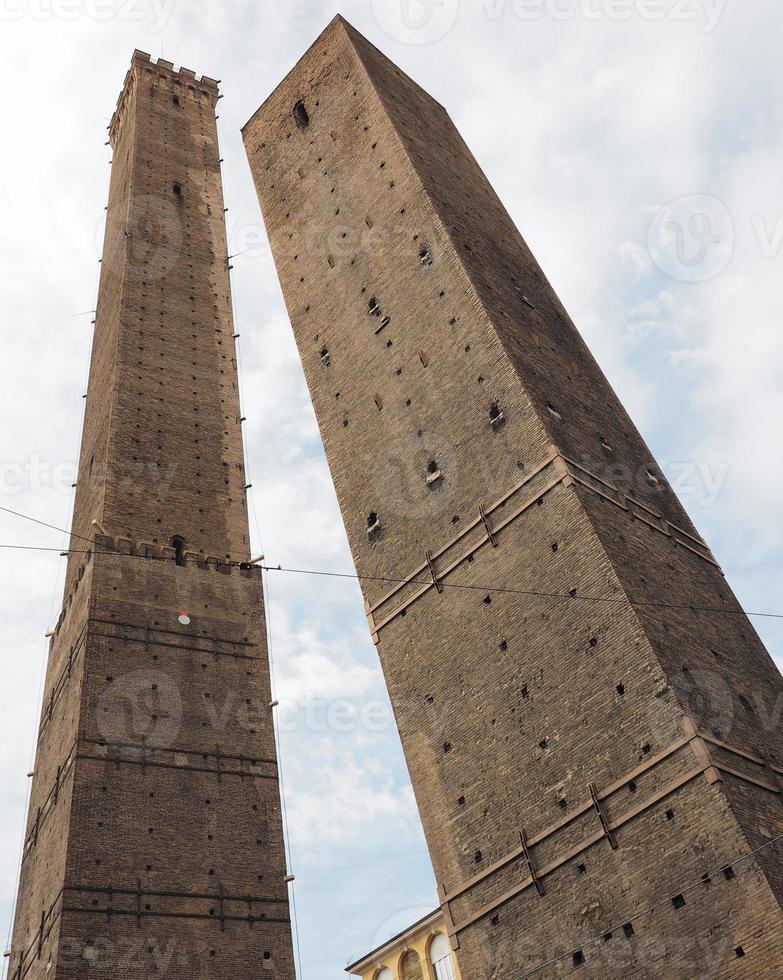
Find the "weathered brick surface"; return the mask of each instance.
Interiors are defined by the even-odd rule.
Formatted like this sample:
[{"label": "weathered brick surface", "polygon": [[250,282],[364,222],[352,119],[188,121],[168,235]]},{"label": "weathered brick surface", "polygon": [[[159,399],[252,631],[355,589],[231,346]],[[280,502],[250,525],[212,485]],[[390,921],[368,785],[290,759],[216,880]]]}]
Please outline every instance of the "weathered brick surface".
[{"label": "weathered brick surface", "polygon": [[[247,152],[374,631],[436,873],[449,903],[463,976],[511,980],[548,963],[536,976],[687,977],[774,977],[781,971],[780,845],[770,845],[751,860],[736,859],[783,832],[778,781],[783,751],[774,713],[782,680],[709,553],[530,252],[443,109],[338,17],[243,130]],[[524,829],[544,895],[534,887],[519,840]],[[616,848],[605,835],[588,786],[592,783]],[[594,935],[581,964],[572,951]],[[434,572],[447,587],[426,586]],[[479,516],[483,507],[494,543]]]},{"label": "weathered brick surface", "polygon": [[[136,54],[111,129],[114,163],[65,605],[51,646],[9,978],[223,978],[294,977],[291,935],[260,570],[238,565],[249,560],[241,432],[215,111],[217,84]],[[185,563],[178,563],[173,538],[185,541]]]},{"label": "weathered brick surface", "polygon": [[[114,155],[92,366],[77,493],[74,532],[90,538],[94,519],[108,533],[168,545],[172,534],[181,534],[194,552],[221,557],[243,557],[248,547],[243,461],[222,189],[215,117],[217,85],[209,80],[198,81],[137,58],[127,79],[110,132]],[[79,558],[73,555],[69,568],[69,583]],[[171,528],[172,507],[178,520]]]}]

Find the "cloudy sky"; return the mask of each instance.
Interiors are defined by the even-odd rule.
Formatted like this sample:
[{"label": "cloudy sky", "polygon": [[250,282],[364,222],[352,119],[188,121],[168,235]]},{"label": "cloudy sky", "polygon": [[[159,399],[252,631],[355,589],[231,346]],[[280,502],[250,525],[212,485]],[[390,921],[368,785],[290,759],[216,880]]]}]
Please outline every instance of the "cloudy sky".
[{"label": "cloudy sky", "polygon": [[[783,389],[783,334],[779,322],[783,212],[783,83],[779,64],[783,16],[778,0],[347,0],[0,0],[0,74],[5,95],[0,184],[2,307],[0,503],[62,528],[69,522],[91,336],[89,309],[94,308],[110,156],[105,131],[134,47],[222,80],[221,132],[231,251],[250,250],[233,262],[254,501],[267,558],[274,564],[347,571],[353,568],[261,221],[238,130],[338,10],[448,107],[749,610],[783,611],[780,570]],[[304,980],[337,978],[347,962],[436,905],[433,879],[398,740],[355,582],[270,574],[272,643],[282,714],[282,744]],[[0,550],[0,624],[3,660],[0,724],[0,927],[11,917],[45,645],[44,633],[58,616],[64,564],[55,553]],[[60,548],[62,535],[0,512],[0,543]],[[756,627],[783,664],[783,626],[757,618]]]}]

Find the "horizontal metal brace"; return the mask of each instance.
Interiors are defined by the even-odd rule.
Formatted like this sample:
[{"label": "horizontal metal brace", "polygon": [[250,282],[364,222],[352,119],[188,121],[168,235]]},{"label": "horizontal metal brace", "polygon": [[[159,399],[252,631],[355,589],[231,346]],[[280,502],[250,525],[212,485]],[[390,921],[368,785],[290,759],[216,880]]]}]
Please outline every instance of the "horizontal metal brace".
[{"label": "horizontal metal brace", "polygon": [[497,538],[493,531],[488,517],[483,507],[480,507],[479,510],[481,519],[484,525],[487,534],[487,538],[495,549],[498,545]]},{"label": "horizontal metal brace", "polygon": [[594,782],[589,782],[589,789],[593,806],[599,818],[604,834],[613,850],[618,849],[618,844],[615,836],[609,825],[603,811],[596,786]]},{"label": "horizontal metal brace", "polygon": [[520,832],[520,837],[521,845],[530,877],[534,884],[538,892],[539,896],[543,897],[545,894],[544,884],[538,876],[529,845],[525,829]]},{"label": "horizontal metal brace", "polygon": [[[528,863],[528,877],[450,928],[450,935],[454,936],[530,887],[537,887],[546,876],[602,840],[608,840],[613,849],[617,849],[616,831],[698,777],[703,776],[712,783],[722,772],[781,797],[781,789],[766,779],[742,772],[713,759],[704,742],[716,740],[700,732],[691,718],[684,718],[682,724],[684,736],[619,779],[599,790],[594,783],[589,783],[590,801],[573,810],[562,819],[531,838],[521,839],[520,846],[450,893],[443,887],[440,896],[441,906],[451,906],[456,900],[465,896],[478,885],[521,857]],[[689,745],[696,755],[697,765],[681,774],[659,790],[610,821],[600,803]],[[596,811],[601,823],[601,830],[590,835],[543,867],[535,866],[532,849],[590,811]],[[761,766],[766,765],[763,759],[721,741],[720,748],[742,756]],[[776,763],[768,762],[766,771],[782,772]]]},{"label": "horizontal metal brace", "polygon": [[426,558],[430,574],[431,574],[433,584],[439,593],[443,593],[443,586],[438,579],[435,569],[431,553],[428,551],[426,554]]},{"label": "horizontal metal brace", "polygon": [[[569,487],[577,485],[619,507],[654,530],[666,536],[674,543],[719,568],[705,543],[687,532],[665,520],[661,514],[634,498],[629,498],[606,481],[561,454],[553,446],[546,459],[502,497],[487,508],[481,506],[477,517],[436,551],[427,553],[425,562],[373,603],[367,603],[368,618],[372,614],[372,629],[374,642],[378,642],[381,631],[404,611],[435,587],[441,592],[441,586],[448,575],[473,556],[480,547],[488,542],[498,547],[497,535],[558,485]],[[508,513],[494,527],[490,520],[491,514],[506,506],[512,498],[548,469],[554,474],[529,497]],[[433,573],[433,565],[482,525],[487,537],[464,544],[460,554],[441,566],[437,575]],[[403,598],[399,598],[395,607],[387,613],[382,611],[396,597],[400,597],[408,589],[416,589]],[[432,582],[422,580],[428,574]]]}]

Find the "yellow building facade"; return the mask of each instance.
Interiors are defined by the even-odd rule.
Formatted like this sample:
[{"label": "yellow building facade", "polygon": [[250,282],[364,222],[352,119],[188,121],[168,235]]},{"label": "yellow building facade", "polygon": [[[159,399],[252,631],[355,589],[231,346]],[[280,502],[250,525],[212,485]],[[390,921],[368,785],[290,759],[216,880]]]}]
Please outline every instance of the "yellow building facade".
[{"label": "yellow building facade", "polygon": [[359,977],[363,980],[462,980],[447,934],[444,918],[440,910],[436,910],[407,929],[347,967],[346,972]]}]

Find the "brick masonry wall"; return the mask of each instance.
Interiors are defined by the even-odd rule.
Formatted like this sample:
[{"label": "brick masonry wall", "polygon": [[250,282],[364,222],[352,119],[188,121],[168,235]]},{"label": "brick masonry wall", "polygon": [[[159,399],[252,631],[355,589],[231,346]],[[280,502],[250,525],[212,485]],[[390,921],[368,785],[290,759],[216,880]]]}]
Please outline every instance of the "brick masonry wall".
[{"label": "brick masonry wall", "polygon": [[[779,674],[652,456],[445,111],[338,17],[243,129],[247,152],[359,575],[408,580],[403,586],[366,578],[363,587],[437,878],[465,977],[510,980],[557,957],[540,975],[708,977],[771,976],[778,972],[783,935],[778,844],[724,875],[723,867],[783,831],[778,783],[783,756],[773,712],[782,687]],[[519,840],[523,831],[541,890],[539,894]],[[682,888],[706,875],[699,889],[672,903]],[[577,958],[571,951],[592,934],[600,938]],[[631,924],[632,914],[663,901],[660,909]],[[592,782],[609,834],[605,834],[589,789]]]},{"label": "brick masonry wall", "polygon": [[[194,552],[244,560],[248,555],[245,483],[221,176],[215,114],[217,83],[188,77],[136,55],[110,129],[114,155],[93,354],[77,492],[74,546],[95,531],[90,522],[96,519],[104,533],[166,545],[179,534]],[[74,555],[69,565],[69,585],[79,558]]]},{"label": "brick masonry wall", "polygon": [[[238,566],[249,559],[244,469],[216,118],[217,84],[136,52],[110,130],[115,155],[65,603],[51,646],[9,978],[240,978],[294,980],[293,953],[260,569]],[[172,539],[184,539],[179,560]]]}]

